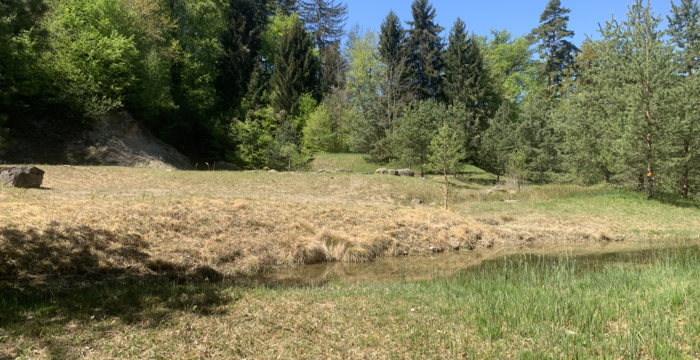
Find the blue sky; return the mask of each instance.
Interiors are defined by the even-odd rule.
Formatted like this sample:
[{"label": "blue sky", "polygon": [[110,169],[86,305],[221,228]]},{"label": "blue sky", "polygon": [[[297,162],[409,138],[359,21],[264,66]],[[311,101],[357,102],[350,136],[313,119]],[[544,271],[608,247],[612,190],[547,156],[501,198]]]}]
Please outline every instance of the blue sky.
[{"label": "blue sky", "polygon": [[[467,29],[479,35],[488,35],[490,28],[507,29],[515,35],[528,33],[539,24],[539,17],[549,0],[535,0],[517,1],[513,0],[485,1],[433,0],[431,2],[436,11],[438,23],[448,32],[458,16],[467,24]],[[598,22],[602,24],[614,14],[617,19],[626,18],[628,0],[561,0],[563,5],[571,9],[569,29],[576,31],[574,41],[578,45],[585,39],[585,35],[597,36]],[[367,29],[379,30],[381,23],[390,10],[394,10],[403,22],[411,19],[410,5],[412,0],[343,0],[348,4],[349,16],[346,28],[350,29],[357,24]],[[670,10],[670,0],[652,0],[651,4],[654,12],[663,15],[662,27],[665,27],[665,16]],[[675,0],[676,5],[681,1]]]}]

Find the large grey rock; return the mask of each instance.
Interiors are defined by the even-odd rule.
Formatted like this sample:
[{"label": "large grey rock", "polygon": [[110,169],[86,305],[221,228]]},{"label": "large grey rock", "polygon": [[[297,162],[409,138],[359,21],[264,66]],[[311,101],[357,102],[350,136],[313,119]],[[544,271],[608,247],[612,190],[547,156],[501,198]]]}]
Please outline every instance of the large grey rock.
[{"label": "large grey rock", "polygon": [[414,177],[414,173],[415,174],[412,170],[408,169],[401,169],[399,170],[398,171],[400,176],[405,176]]},{"label": "large grey rock", "polygon": [[387,174],[390,175],[395,176],[399,176],[399,172],[397,170],[391,169],[389,170],[387,170]]},{"label": "large grey rock", "polygon": [[375,173],[381,174],[385,174],[387,173],[387,169],[385,168],[380,168],[375,171]]},{"label": "large grey rock", "polygon": [[4,185],[22,188],[40,188],[43,180],[44,171],[32,166],[16,166],[10,167],[0,168],[0,183]]}]

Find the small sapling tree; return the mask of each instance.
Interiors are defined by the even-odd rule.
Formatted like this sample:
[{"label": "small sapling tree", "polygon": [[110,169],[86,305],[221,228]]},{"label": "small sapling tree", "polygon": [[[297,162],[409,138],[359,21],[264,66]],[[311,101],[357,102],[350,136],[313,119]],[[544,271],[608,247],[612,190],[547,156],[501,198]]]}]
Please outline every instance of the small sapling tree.
[{"label": "small sapling tree", "polygon": [[449,187],[448,172],[457,170],[461,160],[465,158],[465,154],[457,132],[452,129],[446,122],[438,130],[437,135],[431,140],[430,149],[429,161],[431,168],[443,174],[445,182],[445,201],[444,206],[446,210],[448,209]]}]

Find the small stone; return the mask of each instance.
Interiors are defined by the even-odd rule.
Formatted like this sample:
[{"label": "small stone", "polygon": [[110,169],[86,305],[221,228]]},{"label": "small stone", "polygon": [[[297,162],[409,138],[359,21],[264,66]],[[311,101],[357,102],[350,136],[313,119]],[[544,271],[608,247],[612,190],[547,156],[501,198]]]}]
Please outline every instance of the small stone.
[{"label": "small stone", "polygon": [[424,177],[420,177],[419,180],[426,180],[426,178]]},{"label": "small stone", "polygon": [[419,204],[417,205],[423,204],[423,200],[419,199],[413,199],[412,202],[414,204]]}]

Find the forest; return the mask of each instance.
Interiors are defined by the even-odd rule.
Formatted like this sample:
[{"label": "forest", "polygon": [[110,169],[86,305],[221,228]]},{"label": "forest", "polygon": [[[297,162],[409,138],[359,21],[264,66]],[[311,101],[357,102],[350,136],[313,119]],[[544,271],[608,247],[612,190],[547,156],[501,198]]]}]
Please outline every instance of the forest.
[{"label": "forest", "polygon": [[458,19],[448,30],[436,22],[436,9],[426,0],[413,0],[410,19],[400,19],[391,11],[377,30],[346,26],[347,5],[331,0],[54,0],[2,0],[0,10],[0,150],[12,146],[12,125],[31,117],[47,116],[64,125],[90,127],[93,120],[112,111],[128,110],[155,135],[195,161],[228,161],[244,169],[303,170],[315,155],[325,153],[358,153],[377,165],[399,161],[421,173],[435,170],[436,157],[444,161],[440,170],[456,172],[459,164],[471,164],[497,175],[536,183],[615,184],[642,192],[650,199],[658,192],[693,198],[700,190],[700,82],[695,75],[700,67],[700,7],[697,0],[680,0],[664,18],[654,12],[649,2],[633,0],[625,16],[600,24],[597,35],[576,46],[568,22],[571,11],[558,0],[550,0],[529,34],[516,35],[502,29],[480,36],[469,31],[468,24]]}]

